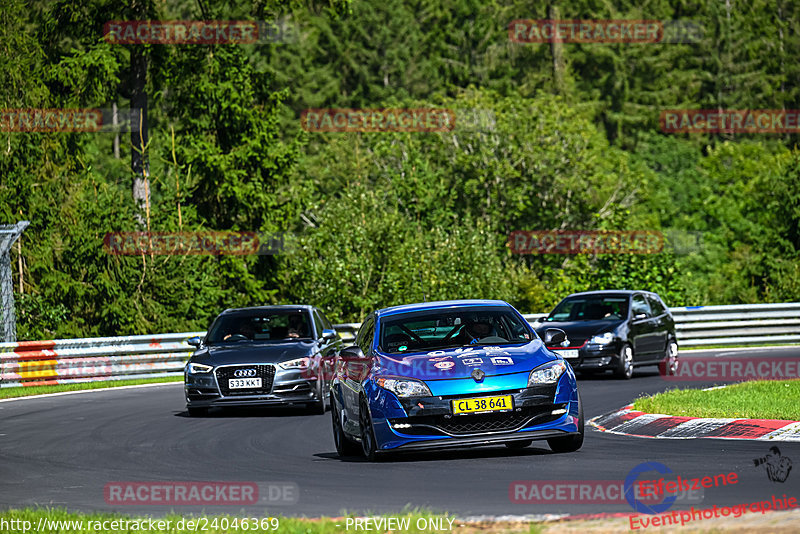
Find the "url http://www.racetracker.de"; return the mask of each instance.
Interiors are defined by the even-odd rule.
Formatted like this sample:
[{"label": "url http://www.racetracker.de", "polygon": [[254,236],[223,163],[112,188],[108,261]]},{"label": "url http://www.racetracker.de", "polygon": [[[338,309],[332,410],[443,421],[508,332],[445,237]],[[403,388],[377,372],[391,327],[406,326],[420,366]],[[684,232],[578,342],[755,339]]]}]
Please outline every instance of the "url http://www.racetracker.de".
[{"label": "url http://www.racetracker.de", "polygon": [[99,520],[77,519],[72,520],[64,519],[55,520],[44,517],[40,517],[37,522],[20,518],[0,518],[0,531],[25,533],[32,532],[48,533],[53,532],[85,531],[104,532],[161,532],[190,531],[200,532],[209,531],[250,531],[259,529],[270,531],[276,531],[280,526],[280,521],[278,517],[248,518],[207,517],[172,519],[107,519]]},{"label": "url http://www.racetracker.de", "polygon": [[732,517],[737,518],[747,513],[761,512],[763,514],[769,511],[786,510],[797,508],[797,500],[794,496],[789,498],[784,494],[782,498],[772,497],[772,501],[757,501],[737,505],[720,507],[716,505],[711,508],[696,509],[692,507],[688,510],[667,512],[650,516],[634,515],[629,516],[631,531],[650,527],[657,527],[673,525],[677,525],[679,520],[681,526],[689,522],[722,517]]}]

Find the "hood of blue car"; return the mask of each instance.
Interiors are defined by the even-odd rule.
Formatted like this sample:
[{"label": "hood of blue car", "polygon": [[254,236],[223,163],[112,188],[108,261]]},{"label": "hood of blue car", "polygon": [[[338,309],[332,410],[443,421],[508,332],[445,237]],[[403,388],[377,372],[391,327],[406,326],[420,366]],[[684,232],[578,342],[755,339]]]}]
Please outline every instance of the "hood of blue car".
[{"label": "hood of blue car", "polygon": [[549,361],[556,359],[544,346],[539,339],[523,345],[505,346],[481,346],[457,348],[419,353],[412,353],[403,355],[379,353],[377,365],[374,370],[375,375],[411,377],[423,380],[442,379],[469,378],[475,369],[479,369],[488,376],[529,371]]},{"label": "hood of blue car", "polygon": [[613,331],[623,323],[623,320],[616,319],[612,320],[581,321],[561,322],[545,322],[536,327],[535,331],[540,337],[544,337],[544,332],[549,328],[557,328],[563,330],[567,335],[571,346],[581,345],[585,341],[595,335]]},{"label": "hood of blue car", "polygon": [[312,355],[316,352],[316,343],[312,341],[307,342],[291,341],[290,342],[280,343],[238,342],[227,344],[214,345],[200,349],[192,356],[191,361],[211,365],[222,365],[242,363],[278,363]]}]

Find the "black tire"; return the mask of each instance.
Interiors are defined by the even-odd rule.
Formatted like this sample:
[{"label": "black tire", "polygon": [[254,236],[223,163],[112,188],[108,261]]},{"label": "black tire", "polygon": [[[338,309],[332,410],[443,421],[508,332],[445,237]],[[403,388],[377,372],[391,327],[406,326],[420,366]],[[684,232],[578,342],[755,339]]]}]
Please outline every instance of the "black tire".
[{"label": "black tire", "polygon": [[370,412],[365,398],[362,396],[359,409],[359,424],[361,432],[361,447],[363,456],[371,463],[383,458],[378,451]]},{"label": "black tire", "polygon": [[506,442],[505,445],[508,448],[512,450],[520,450],[526,448],[532,444],[532,440],[525,440],[521,441]]},{"label": "black tire", "polygon": [[343,457],[356,456],[361,453],[360,447],[346,436],[342,428],[339,415],[332,397],[331,398],[331,410],[334,441],[338,456]]},{"label": "black tire", "polygon": [[204,407],[188,407],[187,405],[187,410],[188,414],[192,417],[202,417],[208,415],[208,408]]},{"label": "black tire", "polygon": [[578,426],[579,432],[578,434],[562,437],[547,439],[548,444],[553,452],[560,453],[575,452],[581,448],[584,440],[584,415],[583,404],[580,395],[578,395],[579,409]]},{"label": "black tire", "polygon": [[679,352],[677,342],[674,338],[670,338],[667,343],[667,347],[665,353],[664,358],[658,365],[660,376],[675,376],[677,373],[680,361],[679,360]]},{"label": "black tire", "polygon": [[631,379],[633,374],[633,350],[629,344],[624,344],[620,350],[617,366],[614,371],[614,376],[620,379]]},{"label": "black tire", "polygon": [[317,392],[317,400],[309,404],[308,405],[308,413],[315,415],[324,415],[326,410],[325,398],[323,392],[323,388],[322,381],[321,379],[317,381],[318,385]]}]

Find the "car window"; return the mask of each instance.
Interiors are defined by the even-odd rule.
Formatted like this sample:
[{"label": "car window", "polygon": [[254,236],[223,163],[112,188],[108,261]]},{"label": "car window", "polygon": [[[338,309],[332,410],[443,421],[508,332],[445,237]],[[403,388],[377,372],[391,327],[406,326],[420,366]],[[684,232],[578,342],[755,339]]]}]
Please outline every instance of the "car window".
[{"label": "car window", "polygon": [[639,294],[635,294],[632,299],[632,313],[634,317],[637,315],[644,313],[647,317],[652,317],[652,313],[643,295]]},{"label": "car window", "polygon": [[363,353],[367,354],[370,349],[371,343],[374,337],[374,317],[369,317],[359,330],[356,339],[356,344],[361,348]]},{"label": "car window", "polygon": [[654,316],[659,316],[665,313],[666,311],[660,300],[656,297],[652,295],[647,295],[647,300]]},{"label": "car window", "polygon": [[263,310],[256,309],[220,315],[212,326],[206,339],[207,344],[280,341],[290,339],[308,339],[310,335],[310,330],[308,326],[308,314],[302,310]]},{"label": "car window", "polygon": [[317,310],[322,320],[323,328],[325,329],[329,329],[333,330],[334,328],[331,322],[323,312],[319,310]]},{"label": "car window", "polygon": [[319,339],[322,337],[322,331],[324,327],[323,322],[317,310],[314,310],[313,312],[315,332],[316,334],[316,338]]},{"label": "car window", "polygon": [[561,302],[548,317],[547,321],[586,321],[617,320],[626,319],[628,310],[628,299],[624,296],[601,296],[594,295],[582,297],[568,298]]},{"label": "car window", "polygon": [[390,353],[397,353],[439,350],[464,346],[499,345],[526,343],[530,341],[532,337],[528,324],[509,308],[464,307],[456,309],[421,311],[392,315],[382,321],[379,346],[381,350]]}]

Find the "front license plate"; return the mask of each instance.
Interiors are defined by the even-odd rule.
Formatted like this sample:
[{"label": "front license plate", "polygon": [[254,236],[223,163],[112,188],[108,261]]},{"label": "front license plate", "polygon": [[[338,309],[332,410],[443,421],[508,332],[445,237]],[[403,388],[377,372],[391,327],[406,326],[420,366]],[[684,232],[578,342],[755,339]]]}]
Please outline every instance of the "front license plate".
[{"label": "front license plate", "polygon": [[579,350],[577,349],[565,349],[563,350],[557,350],[553,351],[560,355],[565,359],[570,358],[578,358],[579,356]]},{"label": "front license plate", "polygon": [[513,396],[509,395],[499,396],[475,398],[452,400],[452,407],[454,415],[475,413],[496,412],[503,412],[513,410]]},{"label": "front license plate", "polygon": [[229,389],[239,389],[254,388],[258,388],[262,387],[262,378],[244,378],[242,379],[229,379]]}]

